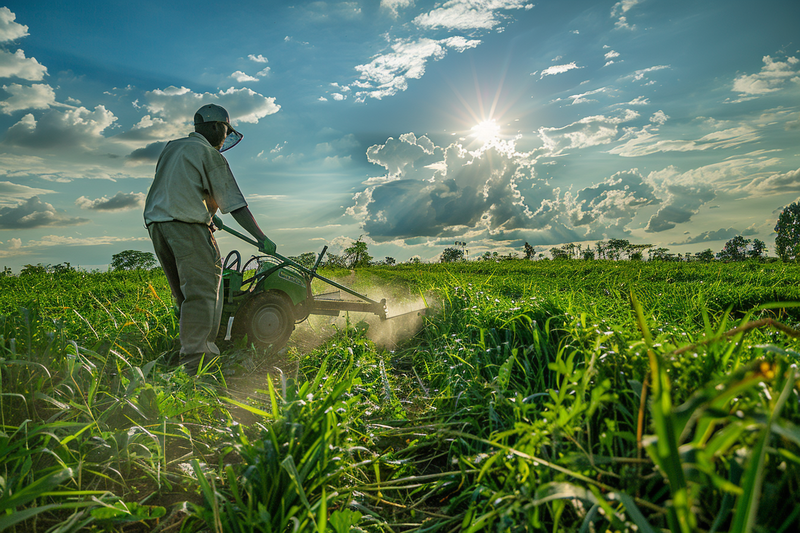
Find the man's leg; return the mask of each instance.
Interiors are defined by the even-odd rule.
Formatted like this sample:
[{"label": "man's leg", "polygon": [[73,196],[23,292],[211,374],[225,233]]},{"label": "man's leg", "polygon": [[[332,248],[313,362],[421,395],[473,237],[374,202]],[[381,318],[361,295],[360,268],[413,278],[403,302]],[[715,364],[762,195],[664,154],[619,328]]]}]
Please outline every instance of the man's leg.
[{"label": "man's leg", "polygon": [[182,298],[180,324],[181,355],[205,353],[208,357],[219,354],[219,350],[214,341],[218,332],[221,309],[217,310],[221,277],[221,259],[218,249],[209,229],[201,224],[192,224],[177,222],[165,222],[158,225],[174,257],[179,285],[179,292]]},{"label": "man's leg", "polygon": [[147,228],[154,248],[155,253],[161,265],[166,277],[176,304],[179,310],[184,298],[180,288],[180,280],[178,275],[177,264],[169,243],[161,230],[163,223],[153,223]]}]

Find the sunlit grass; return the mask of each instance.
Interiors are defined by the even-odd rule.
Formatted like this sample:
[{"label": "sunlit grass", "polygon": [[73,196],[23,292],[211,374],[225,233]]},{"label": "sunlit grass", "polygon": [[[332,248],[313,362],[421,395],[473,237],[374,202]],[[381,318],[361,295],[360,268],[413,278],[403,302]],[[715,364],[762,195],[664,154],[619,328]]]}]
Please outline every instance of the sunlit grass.
[{"label": "sunlit grass", "polygon": [[279,373],[280,361],[270,359],[271,374],[240,382],[236,363],[263,356],[240,347],[196,378],[169,366],[169,355],[176,350],[177,323],[164,278],[155,273],[83,274],[2,279],[7,298],[0,300],[0,424],[0,529],[49,531],[308,531],[497,531],[536,530],[559,531],[794,531],[800,516],[800,404],[797,387],[798,309],[787,302],[800,300],[798,266],[781,264],[709,265],[513,261],[454,265],[427,265],[372,268],[348,280],[366,292],[379,285],[403,286],[397,293],[419,294],[438,305],[417,334],[388,351],[369,340],[369,326],[355,318],[334,328],[333,336],[314,350],[283,356],[291,370]]}]

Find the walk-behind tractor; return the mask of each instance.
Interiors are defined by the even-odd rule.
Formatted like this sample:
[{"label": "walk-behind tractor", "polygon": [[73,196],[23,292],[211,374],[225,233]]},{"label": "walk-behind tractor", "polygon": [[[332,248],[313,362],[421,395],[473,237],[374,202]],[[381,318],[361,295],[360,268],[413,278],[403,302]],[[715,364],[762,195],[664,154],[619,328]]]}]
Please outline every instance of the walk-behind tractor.
[{"label": "walk-behind tractor", "polygon": [[[286,344],[296,324],[306,320],[310,314],[336,316],[343,312],[373,313],[385,321],[387,317],[386,300],[375,301],[316,273],[327,250],[327,245],[316,259],[314,266],[310,269],[276,253],[266,255],[254,256],[243,264],[239,252],[234,250],[228,254],[223,264],[222,287],[224,298],[220,335],[224,334],[226,340],[238,340],[246,335],[248,342],[260,347],[278,350]],[[255,246],[257,242],[226,226],[216,215],[213,220],[215,226]],[[313,279],[318,279],[338,290],[314,295],[311,288]],[[342,293],[351,297],[345,298]]]}]

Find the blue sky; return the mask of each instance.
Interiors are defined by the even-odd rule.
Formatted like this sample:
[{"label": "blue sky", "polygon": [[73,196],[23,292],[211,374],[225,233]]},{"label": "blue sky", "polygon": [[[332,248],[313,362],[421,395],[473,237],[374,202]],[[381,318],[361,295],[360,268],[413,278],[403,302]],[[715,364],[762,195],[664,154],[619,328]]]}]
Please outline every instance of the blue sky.
[{"label": "blue sky", "polygon": [[[487,251],[520,252],[527,241],[541,251],[556,245],[619,238],[666,247],[674,252],[717,251],[734,235],[763,239],[774,255],[774,224],[781,209],[800,198],[800,4],[795,1],[684,0],[556,1],[497,0],[297,2],[23,1],[0,6],[0,263],[17,271],[24,264],[69,262],[84,268],[105,268],[114,253],[128,249],[152,251],[142,220],[142,205],[163,143],[188,133],[194,111],[207,102],[226,106],[245,139],[226,155],[260,225],[286,256],[329,247],[337,253],[362,235],[374,257],[433,260],[455,241],[467,242],[471,257]],[[248,245],[221,234],[219,247],[249,252]]]}]

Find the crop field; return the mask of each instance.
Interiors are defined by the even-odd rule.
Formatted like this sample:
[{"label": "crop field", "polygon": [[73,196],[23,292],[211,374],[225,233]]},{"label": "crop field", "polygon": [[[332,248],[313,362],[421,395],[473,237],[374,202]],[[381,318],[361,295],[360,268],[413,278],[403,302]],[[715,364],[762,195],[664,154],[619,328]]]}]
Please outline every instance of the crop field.
[{"label": "crop field", "polygon": [[0,277],[0,531],[35,532],[458,532],[574,531],[579,532],[795,532],[800,525],[800,265],[775,262],[711,263],[518,260],[382,267],[326,272],[370,296],[388,297],[390,311],[427,303],[431,312],[398,325],[357,316],[299,325],[285,352],[263,353],[245,343],[224,346],[224,354],[193,377],[170,365],[178,348],[178,326],[166,282],[160,270]]}]

